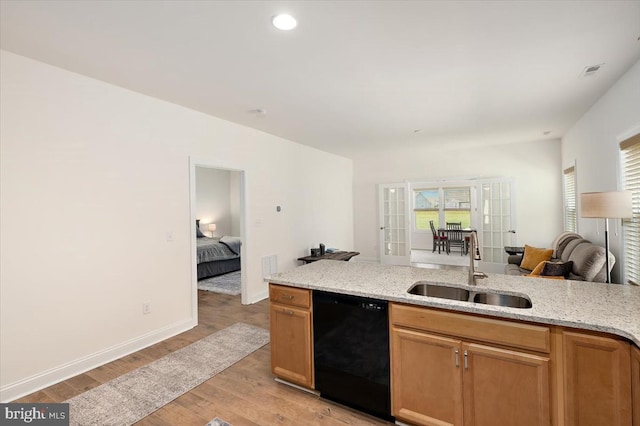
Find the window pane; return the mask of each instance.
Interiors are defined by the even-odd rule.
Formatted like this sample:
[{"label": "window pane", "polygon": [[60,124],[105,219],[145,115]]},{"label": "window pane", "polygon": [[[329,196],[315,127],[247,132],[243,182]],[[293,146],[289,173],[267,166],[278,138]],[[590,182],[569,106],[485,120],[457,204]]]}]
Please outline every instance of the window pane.
[{"label": "window pane", "polygon": [[470,228],[471,220],[470,210],[465,211],[445,210],[445,221],[448,223],[461,223],[462,228]]},{"label": "window pane", "polygon": [[460,188],[448,188],[444,189],[444,209],[445,221],[448,223],[461,223],[463,228],[469,228],[471,224],[470,187],[462,187]]},{"label": "window pane", "polygon": [[632,191],[632,201],[633,217],[630,219],[623,219],[622,223],[623,245],[623,264],[624,268],[623,277],[625,283],[631,283],[640,284],[640,176],[640,134],[621,142],[621,154],[624,190]]},{"label": "window pane", "polygon": [[470,187],[465,187],[463,188],[448,188],[444,189],[444,195],[445,209],[470,209]]},{"label": "window pane", "polygon": [[572,232],[577,232],[576,198],[575,175],[575,167],[571,167],[563,171],[563,187],[564,209],[564,225],[565,231]]},{"label": "window pane", "polygon": [[429,221],[433,220],[436,230],[439,226],[439,213],[436,209],[435,211],[431,210],[432,211],[415,211],[415,222],[417,230],[430,230],[430,226]]},{"label": "window pane", "polygon": [[428,189],[420,189],[414,191],[414,197],[415,229],[418,230],[430,231],[430,225],[429,221],[433,220],[435,229],[439,227],[439,188],[430,188]]},{"label": "window pane", "polygon": [[415,196],[414,209],[439,209],[439,193],[438,189],[424,189],[415,191]]}]

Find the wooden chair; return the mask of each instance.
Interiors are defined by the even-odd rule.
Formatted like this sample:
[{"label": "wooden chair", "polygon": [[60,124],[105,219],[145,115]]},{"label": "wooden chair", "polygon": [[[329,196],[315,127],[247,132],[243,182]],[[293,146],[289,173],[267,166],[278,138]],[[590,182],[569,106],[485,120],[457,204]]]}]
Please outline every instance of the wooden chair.
[{"label": "wooden chair", "polygon": [[455,247],[459,247],[461,255],[465,254],[467,250],[467,242],[466,242],[462,232],[462,227],[460,222],[446,222],[447,229],[448,239],[447,243],[450,251],[452,246]]},{"label": "wooden chair", "polygon": [[[446,225],[447,225],[447,229],[462,229],[461,222],[447,222]],[[467,236],[464,236],[464,254],[468,254],[469,248],[470,238],[467,234]]]},{"label": "wooden chair", "polygon": [[447,236],[439,235],[433,224],[433,220],[430,220],[430,226],[432,231],[433,237],[433,251],[434,253],[437,246],[438,250],[438,253],[441,253],[441,249],[448,253],[448,243],[447,245],[448,238]]}]

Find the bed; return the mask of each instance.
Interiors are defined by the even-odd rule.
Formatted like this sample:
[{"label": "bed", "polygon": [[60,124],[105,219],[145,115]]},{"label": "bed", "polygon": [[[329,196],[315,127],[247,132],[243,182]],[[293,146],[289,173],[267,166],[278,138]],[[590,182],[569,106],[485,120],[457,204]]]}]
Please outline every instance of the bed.
[{"label": "bed", "polygon": [[200,280],[236,271],[241,269],[240,252],[241,242],[239,238],[227,236],[210,238],[199,232],[198,220],[196,224],[197,234],[197,278]]}]

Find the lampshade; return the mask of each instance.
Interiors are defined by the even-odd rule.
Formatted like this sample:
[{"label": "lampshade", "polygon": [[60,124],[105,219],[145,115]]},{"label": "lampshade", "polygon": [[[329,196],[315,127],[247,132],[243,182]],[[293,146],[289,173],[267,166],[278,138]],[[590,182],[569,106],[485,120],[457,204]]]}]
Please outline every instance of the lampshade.
[{"label": "lampshade", "polygon": [[215,223],[212,223],[208,224],[208,230],[213,232],[214,231],[216,230],[216,225]]},{"label": "lampshade", "polygon": [[581,208],[580,212],[582,217],[587,218],[630,218],[633,216],[632,203],[632,193],[629,191],[615,191],[611,192],[600,192],[584,193],[580,194],[580,198]]}]

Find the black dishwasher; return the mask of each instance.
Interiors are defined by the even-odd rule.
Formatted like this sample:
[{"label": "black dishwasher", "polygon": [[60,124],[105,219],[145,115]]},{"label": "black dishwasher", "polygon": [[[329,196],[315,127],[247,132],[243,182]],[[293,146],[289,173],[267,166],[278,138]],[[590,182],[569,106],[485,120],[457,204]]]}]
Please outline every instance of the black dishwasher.
[{"label": "black dishwasher", "polygon": [[385,419],[392,420],[390,405],[390,376],[388,316],[388,302],[372,299],[319,291],[313,291],[313,315],[315,387],[323,397]]}]

